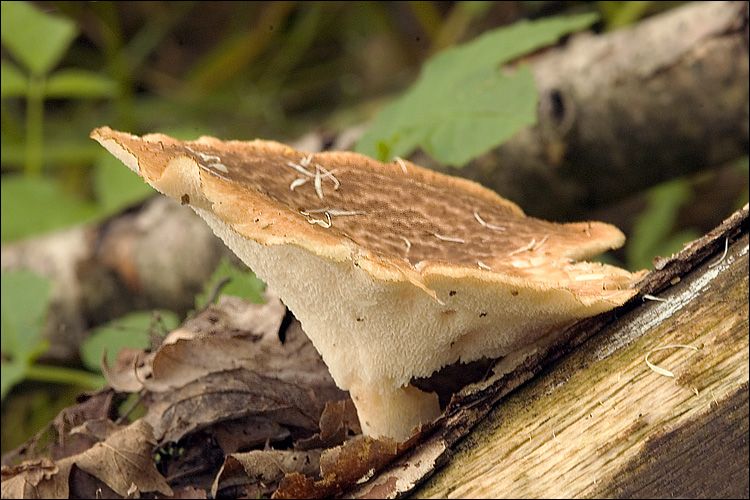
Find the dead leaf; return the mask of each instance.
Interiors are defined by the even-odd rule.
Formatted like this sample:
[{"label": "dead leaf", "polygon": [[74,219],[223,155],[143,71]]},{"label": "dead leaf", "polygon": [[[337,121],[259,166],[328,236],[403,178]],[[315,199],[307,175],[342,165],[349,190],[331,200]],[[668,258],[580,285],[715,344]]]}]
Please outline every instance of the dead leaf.
[{"label": "dead leaf", "polygon": [[319,355],[295,321],[285,332],[286,340],[283,344],[279,338],[279,328],[286,312],[285,306],[275,297],[262,306],[247,303],[232,297],[224,297],[219,307],[213,306],[194,318],[186,322],[183,327],[169,335],[162,346],[156,351],[152,364],[153,377],[143,383],[151,392],[161,392],[180,387],[211,373],[243,367],[261,373],[274,373],[277,378],[313,387],[329,388],[334,385],[326,367]]},{"label": "dead leaf", "polygon": [[96,442],[106,440],[110,435],[124,427],[108,419],[93,419],[75,427],[70,430],[70,435],[80,435],[89,437]]},{"label": "dead leaf", "polygon": [[[295,429],[293,437],[307,437],[318,429],[318,421],[326,401],[345,399],[347,394],[336,387],[324,363],[296,320],[286,329],[284,342],[280,342],[278,330],[287,309],[276,299],[271,299],[262,307],[228,297],[221,301],[221,307],[211,307],[172,333],[153,356],[153,377],[144,383],[149,391],[147,421],[153,426],[158,442],[177,442],[187,434],[224,422],[252,416],[261,416],[272,422]],[[281,439],[278,428],[268,428],[263,441]],[[253,330],[239,329],[240,324],[253,326]]]},{"label": "dead leaf", "polygon": [[290,431],[274,421],[264,417],[256,416],[252,416],[244,418],[220,423],[212,428],[211,432],[220,447],[225,455],[249,450],[265,444],[282,441],[290,437]]},{"label": "dead leaf", "polygon": [[317,430],[317,422],[325,402],[318,399],[314,392],[305,387],[281,381],[271,376],[263,375],[241,368],[207,375],[176,390],[155,395],[145,419],[152,425],[159,442],[176,442],[187,434],[220,422],[253,415],[263,416],[280,424],[297,427],[313,432]]},{"label": "dead leaf", "polygon": [[190,486],[209,491],[221,466],[224,462],[225,455],[209,433],[199,432],[188,436],[178,444],[168,444],[157,449],[159,465],[159,469],[173,489]]},{"label": "dead leaf", "polygon": [[[183,385],[213,371],[240,366],[234,358],[220,356],[233,347],[246,347],[246,340],[257,340],[265,338],[278,338],[278,331],[287,309],[276,296],[267,293],[265,304],[252,304],[235,297],[222,297],[218,305],[209,307],[195,317],[189,319],[179,328],[169,333],[164,339],[159,349],[153,353],[128,348],[120,350],[114,363],[111,367],[106,358],[102,358],[102,371],[109,385],[118,392],[138,392],[146,384],[151,391],[163,391]],[[239,345],[226,345],[220,338],[239,340]],[[226,349],[217,350],[214,346],[217,342]],[[185,356],[190,356],[190,362],[186,362]],[[195,344],[185,343],[194,340]],[[152,377],[154,368],[157,373]]]},{"label": "dead leaf", "polygon": [[74,465],[71,469],[69,479],[69,498],[115,499],[122,497],[112,490],[107,484],[90,474],[80,469]]},{"label": "dead leaf", "polygon": [[337,447],[325,450],[320,459],[320,474],[323,479],[317,480],[297,472],[286,475],[272,498],[330,498],[338,495],[355,484],[359,481],[369,477],[389,463],[404,450],[412,446],[417,436],[404,443],[398,444],[389,440],[378,440],[363,436],[359,436]]},{"label": "dead leaf", "polygon": [[72,463],[69,459],[63,463],[57,464],[51,460],[44,458],[40,460],[29,461],[15,467],[2,467],[2,498],[42,499],[47,498],[53,499],[62,498],[67,499],[69,494],[68,485],[68,477]]},{"label": "dead leaf", "polygon": [[236,488],[241,487],[241,495],[232,494],[231,496],[241,496],[245,498],[258,498],[262,496],[266,496],[275,490],[279,482],[285,475],[293,472],[307,475],[318,473],[320,452],[313,451],[269,450],[263,451],[257,450],[251,452],[229,455],[217,475],[211,491],[215,499],[219,491],[232,487]]},{"label": "dead leaf", "polygon": [[129,348],[123,348],[118,353],[113,366],[110,367],[105,352],[101,362],[102,373],[110,387],[119,392],[131,393],[140,391],[143,386],[143,381],[150,377],[151,373],[151,360],[154,356],[143,351],[144,350]]},{"label": "dead leaf", "polygon": [[119,495],[127,497],[133,483],[139,492],[148,492],[155,491],[167,495],[172,495],[172,490],[157,470],[154,463],[153,454],[155,444],[151,427],[144,420],[138,420],[132,424],[114,433],[106,440],[98,443],[85,452],[75,458],[75,463],[80,469],[94,476],[105,483]]},{"label": "dead leaf", "polygon": [[208,498],[207,491],[201,488],[197,488],[190,486],[173,490],[175,491],[171,498],[175,500],[180,499],[204,499]]},{"label": "dead leaf", "polygon": [[296,449],[305,450],[317,448],[329,448],[340,445],[351,435],[361,434],[361,429],[355,405],[351,399],[326,402],[319,424],[320,431],[310,438],[298,440],[294,445]]},{"label": "dead leaf", "polygon": [[113,391],[107,389],[96,393],[79,396],[78,403],[61,411],[52,422],[25,443],[3,456],[2,465],[12,465],[27,461],[41,459],[45,457],[57,460],[79,453],[91,447],[97,441],[90,436],[70,434],[71,429],[93,419],[105,419],[113,412]]}]

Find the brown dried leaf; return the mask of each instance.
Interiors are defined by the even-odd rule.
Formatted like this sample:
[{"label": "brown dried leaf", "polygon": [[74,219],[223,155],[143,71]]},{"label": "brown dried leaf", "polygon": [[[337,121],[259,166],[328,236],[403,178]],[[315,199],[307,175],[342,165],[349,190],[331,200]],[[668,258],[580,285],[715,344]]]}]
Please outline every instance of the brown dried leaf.
[{"label": "brown dried leaf", "polygon": [[[318,430],[318,421],[326,401],[345,398],[347,394],[336,387],[324,363],[296,320],[285,330],[285,343],[280,341],[278,331],[286,309],[277,299],[272,298],[263,306],[249,304],[238,299],[226,297],[218,307],[211,307],[171,334],[155,354],[153,361],[153,378],[145,383],[147,389],[156,391],[150,395],[149,411],[145,419],[152,425],[159,442],[175,442],[192,432],[224,422],[250,416],[262,416],[272,422],[302,430],[304,438]],[[282,438],[278,427],[267,427],[263,442]],[[240,325],[254,325],[252,330],[240,329]],[[224,441],[228,449],[234,446]],[[255,439],[262,436],[255,432]]]},{"label": "brown dried leaf", "polygon": [[180,489],[175,489],[173,494],[172,499],[204,499],[208,498],[207,491],[201,488],[197,488],[190,486],[179,488]]},{"label": "brown dried leaf", "polygon": [[90,436],[70,433],[72,429],[90,420],[99,419],[105,419],[113,412],[113,399],[114,393],[110,390],[104,390],[93,394],[79,396],[78,403],[61,411],[50,424],[25,443],[14,450],[3,456],[2,465],[10,465],[17,464],[23,461],[37,460],[45,457],[57,460],[79,453],[91,447],[97,441]]},{"label": "brown dried leaf", "polygon": [[320,452],[315,451],[268,450],[264,451],[255,450],[250,452],[228,455],[212,486],[212,496],[216,499],[218,491],[233,487],[242,489],[241,496],[247,498],[257,498],[268,495],[275,490],[279,482],[286,474],[297,473],[308,475],[318,473]]},{"label": "brown dried leaf", "polygon": [[105,353],[102,358],[101,365],[102,372],[110,387],[119,392],[124,392],[128,393],[137,392],[142,389],[143,383],[151,374],[151,359],[153,355],[147,354],[142,350],[130,348],[123,348],[118,353],[114,365],[110,367]]},{"label": "brown dried leaf", "polygon": [[116,424],[116,423],[108,419],[92,419],[70,430],[70,435],[82,435],[90,438],[95,442],[106,440],[110,435],[117,431],[121,430],[124,426]]},{"label": "brown dried leaf", "polygon": [[77,467],[73,466],[70,472],[69,481],[69,498],[98,499],[98,498],[109,499],[122,498],[105,483],[94,476],[82,470]]},{"label": "brown dried leaf", "polygon": [[151,428],[144,420],[138,420],[132,424],[114,433],[106,440],[95,445],[87,451],[76,457],[75,462],[80,469],[94,476],[104,482],[118,494],[122,496],[133,495],[132,487],[134,484],[138,492],[146,492],[157,491],[165,495],[172,495],[172,490],[156,469],[152,454],[155,445]]},{"label": "brown dried leaf", "polygon": [[152,364],[153,376],[143,384],[152,392],[161,392],[180,387],[211,373],[246,366],[259,370],[269,346],[281,345],[277,335],[287,309],[278,298],[269,296],[267,302],[261,305],[253,304],[231,297],[223,297],[220,305],[210,307],[196,317],[189,320],[179,329],[167,336],[161,347],[156,351]]},{"label": "brown dried leaf", "polygon": [[294,445],[296,449],[305,450],[317,448],[329,448],[340,445],[348,438],[350,434],[361,434],[361,429],[355,405],[350,398],[343,400],[326,402],[319,424],[320,431],[310,438],[298,440]]},{"label": "brown dried leaf", "polygon": [[69,459],[56,463],[46,458],[39,460],[25,462],[19,466],[9,467],[2,467],[2,498],[42,499],[47,498],[53,499],[62,498],[68,498],[69,493],[68,486],[68,478],[72,463]]},{"label": "brown dried leaf", "polygon": [[249,417],[216,424],[211,431],[216,441],[225,455],[249,450],[268,443],[282,441],[290,436],[290,431],[276,422],[264,417],[256,416]]},{"label": "brown dried leaf", "polygon": [[322,479],[316,481],[312,478],[296,472],[286,475],[272,498],[329,498],[338,495],[361,480],[370,476],[385,466],[403,451],[411,446],[416,437],[400,445],[392,441],[386,440],[378,440],[363,436],[359,436],[338,447],[324,451],[320,459],[320,470]]},{"label": "brown dried leaf", "polygon": [[187,434],[220,422],[252,415],[260,415],[281,424],[302,428],[312,432],[317,430],[317,422],[325,402],[318,399],[313,390],[244,369],[239,368],[207,375],[176,390],[157,394],[144,419],[153,426],[157,439],[161,442],[176,442]]}]

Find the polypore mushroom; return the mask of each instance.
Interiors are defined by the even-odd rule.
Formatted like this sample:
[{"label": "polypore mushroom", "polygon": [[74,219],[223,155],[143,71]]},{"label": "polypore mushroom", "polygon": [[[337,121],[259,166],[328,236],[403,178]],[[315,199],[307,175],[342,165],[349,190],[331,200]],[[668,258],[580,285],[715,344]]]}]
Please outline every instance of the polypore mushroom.
[{"label": "polypore mushroom", "polygon": [[340,388],[350,391],[365,434],[403,440],[418,426],[440,414],[437,396],[409,385],[414,377],[428,377],[445,365],[507,355],[535,341],[554,327],[613,308],[633,296],[634,275],[610,265],[576,261],[622,245],[624,237],[616,227],[596,222],[557,224],[525,216],[521,208],[474,182],[437,173],[400,160],[385,164],[351,152],[329,152],[307,155],[280,143],[265,141],[222,141],[208,136],[186,143],[158,133],[139,137],[105,128],[94,129],[91,136],[159,191],[192,207],[246,264],[274,290],[299,320]]}]

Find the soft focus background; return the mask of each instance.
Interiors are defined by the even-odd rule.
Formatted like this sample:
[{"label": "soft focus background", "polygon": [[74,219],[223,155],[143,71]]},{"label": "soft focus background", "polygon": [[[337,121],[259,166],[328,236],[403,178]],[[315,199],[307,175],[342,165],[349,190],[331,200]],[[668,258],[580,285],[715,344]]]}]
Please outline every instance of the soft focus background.
[{"label": "soft focus background", "polygon": [[[223,2],[2,2],[2,246],[83,223],[99,224],[127,210],[135,210],[154,192],[87,137],[91,129],[104,124],[138,134],[157,131],[188,140],[205,134],[230,139],[265,138],[291,142],[311,133],[325,144],[344,134],[359,136],[378,113],[414,83],[424,62],[441,51],[522,19],[542,20],[563,14],[580,16],[568,26],[546,27],[539,39],[564,37],[569,32],[590,28],[598,34],[624,29],[646,17],[680,6],[681,2]],[[41,334],[54,284],[38,274],[18,270],[2,274],[2,449],[11,449],[48,421],[79,392],[100,386],[99,362],[104,351],[113,354],[123,344],[122,331],[137,345],[149,342],[149,332],[163,332],[176,325],[185,310],[95,319],[78,355],[66,360],[45,358],[48,345]],[[748,160],[746,151],[723,165],[708,165],[698,173],[674,178],[609,205],[589,206],[584,199],[575,213],[615,222],[629,234],[628,247],[605,258],[630,269],[650,268],[652,257],[677,251],[684,242],[701,235],[747,201]],[[217,276],[233,276],[237,294],[256,298],[263,286],[225,261],[202,293],[216,285]],[[460,166],[483,152],[479,150],[428,151],[430,164],[452,164],[452,174],[463,175]],[[386,139],[391,131],[385,130],[369,152],[388,158],[417,149]],[[503,124],[509,136],[528,122],[521,105]],[[524,80],[507,78],[496,83],[501,92]],[[566,219],[570,212],[554,214],[528,210],[533,215]],[[382,118],[370,132],[383,130]],[[536,95],[528,95],[534,111]],[[457,67],[449,65],[445,78]],[[524,208],[525,199],[513,199]]]}]

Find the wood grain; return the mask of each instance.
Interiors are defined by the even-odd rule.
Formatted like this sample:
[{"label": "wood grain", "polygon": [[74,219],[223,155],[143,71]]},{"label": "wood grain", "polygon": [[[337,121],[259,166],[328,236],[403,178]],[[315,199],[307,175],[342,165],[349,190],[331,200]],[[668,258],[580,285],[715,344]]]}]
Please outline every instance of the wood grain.
[{"label": "wood grain", "polygon": [[[450,464],[414,493],[418,497],[468,498],[489,497],[581,497],[748,496],[748,237],[746,233],[731,246],[726,256],[719,264],[709,261],[659,296],[669,302],[654,301],[619,318],[606,335],[591,339],[573,354],[508,397],[459,447]],[[653,353],[649,360],[675,373],[674,379],[652,372],[643,359],[653,349],[674,344],[693,345],[700,350],[672,349]]]}]

